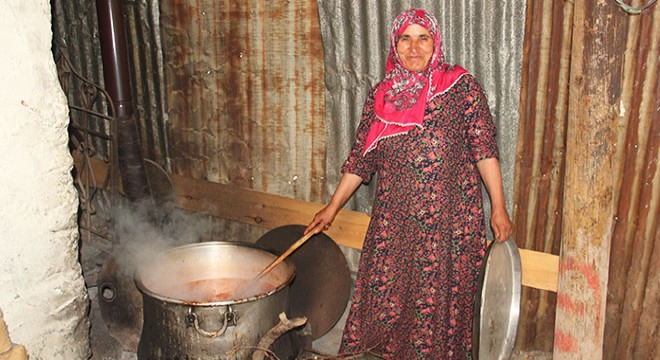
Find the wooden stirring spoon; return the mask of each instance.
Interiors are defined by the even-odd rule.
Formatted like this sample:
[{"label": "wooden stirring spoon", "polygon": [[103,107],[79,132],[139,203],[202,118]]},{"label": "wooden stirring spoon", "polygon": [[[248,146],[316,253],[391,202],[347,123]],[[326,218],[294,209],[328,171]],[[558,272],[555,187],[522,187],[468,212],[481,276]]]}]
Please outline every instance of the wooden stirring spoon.
[{"label": "wooden stirring spoon", "polygon": [[259,273],[254,279],[259,279],[268,273],[291,254],[294,251],[307,241],[310,238],[315,234],[312,230],[299,239],[294,243],[282,254]]}]

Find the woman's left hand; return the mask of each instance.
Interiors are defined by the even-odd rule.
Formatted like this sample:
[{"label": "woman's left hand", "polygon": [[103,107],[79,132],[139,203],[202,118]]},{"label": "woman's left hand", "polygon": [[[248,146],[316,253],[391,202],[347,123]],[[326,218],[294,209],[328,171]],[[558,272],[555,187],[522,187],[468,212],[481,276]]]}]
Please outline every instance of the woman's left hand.
[{"label": "woman's left hand", "polygon": [[490,224],[496,241],[500,243],[504,242],[511,236],[512,230],[512,224],[506,211],[504,193],[503,189],[501,172],[498,159],[494,157],[482,159],[476,163],[480,174],[485,184],[489,194],[491,202],[491,215]]},{"label": "woman's left hand", "polygon": [[507,213],[505,209],[499,210],[493,210],[491,217],[491,225],[495,239],[499,244],[505,241],[512,235],[512,224]]}]

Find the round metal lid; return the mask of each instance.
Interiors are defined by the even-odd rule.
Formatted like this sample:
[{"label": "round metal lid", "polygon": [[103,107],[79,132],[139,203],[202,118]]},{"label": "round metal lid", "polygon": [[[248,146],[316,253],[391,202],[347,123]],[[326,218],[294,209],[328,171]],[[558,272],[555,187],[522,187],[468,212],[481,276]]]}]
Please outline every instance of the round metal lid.
[{"label": "round metal lid", "polygon": [[[323,232],[313,236],[289,256],[296,268],[296,276],[289,290],[290,318],[305,316],[310,327],[312,340],[316,340],[332,329],[341,317],[348,303],[351,285],[350,271],[344,255],[338,245]],[[304,235],[305,225],[287,225],[270,230],[256,241],[256,245],[278,255],[283,253],[295,242]]]},{"label": "round metal lid", "polygon": [[514,347],[520,311],[521,287],[521,261],[517,245],[510,239],[503,243],[493,242],[488,246],[480,279],[475,304],[473,340],[473,356],[477,359],[487,360],[494,359],[509,359]]}]

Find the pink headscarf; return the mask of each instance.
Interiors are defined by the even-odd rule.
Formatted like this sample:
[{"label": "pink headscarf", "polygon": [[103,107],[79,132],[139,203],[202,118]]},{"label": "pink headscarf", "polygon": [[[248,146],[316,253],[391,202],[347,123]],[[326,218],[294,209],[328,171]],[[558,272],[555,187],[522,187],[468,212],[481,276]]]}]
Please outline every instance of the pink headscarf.
[{"label": "pink headscarf", "polygon": [[[364,148],[363,155],[376,148],[379,140],[406,133],[415,126],[422,128],[427,101],[450,88],[467,71],[459,66],[450,67],[446,62],[441,47],[442,43],[441,36],[436,18],[430,13],[425,10],[412,8],[398,15],[393,24],[390,36],[390,50],[387,61],[385,78],[380,82],[376,91],[374,107],[375,117],[371,123]],[[427,66],[424,70],[418,72],[406,70],[396,50],[398,40],[405,30],[411,24],[421,25],[428,30],[434,42],[434,50]]]}]

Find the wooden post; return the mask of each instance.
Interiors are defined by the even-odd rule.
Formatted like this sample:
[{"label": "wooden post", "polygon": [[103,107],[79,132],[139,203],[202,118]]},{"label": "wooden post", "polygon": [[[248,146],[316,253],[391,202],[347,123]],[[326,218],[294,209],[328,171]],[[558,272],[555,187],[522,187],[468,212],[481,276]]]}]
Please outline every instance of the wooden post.
[{"label": "wooden post", "polygon": [[554,338],[554,359],[602,359],[602,353],[610,247],[615,211],[613,199],[614,181],[614,169],[613,158],[615,153],[622,64],[624,47],[622,27],[626,16],[613,1],[584,0],[574,2],[573,41],[571,56],[569,106],[567,128],[565,188],[556,318]]}]

